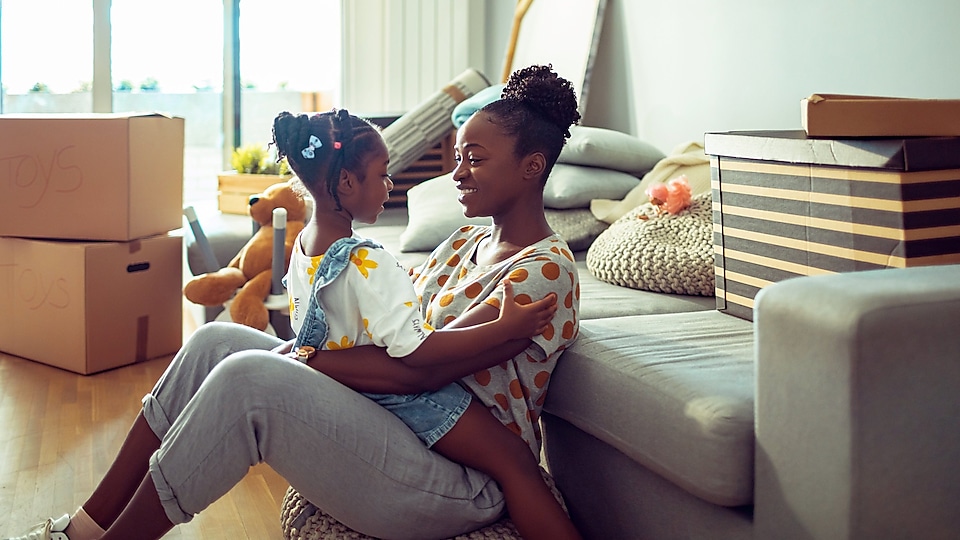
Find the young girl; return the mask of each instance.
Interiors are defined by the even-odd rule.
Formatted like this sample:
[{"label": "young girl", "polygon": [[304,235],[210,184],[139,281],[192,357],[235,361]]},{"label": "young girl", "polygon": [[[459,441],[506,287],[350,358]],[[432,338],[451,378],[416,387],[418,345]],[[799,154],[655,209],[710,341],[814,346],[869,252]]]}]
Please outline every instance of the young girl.
[{"label": "young girl", "polygon": [[[279,159],[284,157],[315,201],[314,215],[295,242],[286,282],[291,300],[291,322],[297,335],[294,350],[298,358],[307,362],[318,349],[337,350],[368,344],[384,347],[388,354],[411,366],[433,366],[456,361],[515,339],[527,338],[545,331],[555,311],[555,295],[522,307],[514,301],[511,281],[504,279],[502,308],[499,318],[480,325],[435,331],[421,316],[420,305],[407,271],[384,249],[354,232],[351,222],[375,223],[393,186],[387,171],[389,157],[379,131],[371,124],[342,110],[310,116],[282,113],[275,119],[273,131]],[[537,463],[521,438],[498,421],[459,384],[451,383],[436,390],[403,395],[372,393],[364,394],[397,415],[426,445],[449,459],[487,473],[502,486],[513,521],[524,538],[562,539],[579,537],[576,530],[543,481]],[[484,441],[491,450],[477,453],[478,441]]]},{"label": "young girl", "polygon": [[[543,186],[578,115],[574,90],[547,67],[536,66],[513,73],[501,98],[474,114],[458,131],[456,149],[459,162],[454,175],[466,215],[492,217],[491,226],[462,228],[444,241],[412,275],[423,320],[440,329],[464,328],[509,316],[514,306],[504,300],[514,290],[517,299],[557,297],[556,312],[545,331],[462,359],[424,366],[410,365],[416,357],[391,357],[384,348],[373,345],[318,350],[303,363],[277,352],[291,349],[278,338],[239,324],[207,323],[194,331],[144,401],[115,459],[90,496],[72,516],[49,519],[20,538],[71,540],[158,539],[176,524],[187,522],[229,491],[256,463],[267,463],[306,498],[355,530],[374,536],[404,539],[451,538],[499,520],[504,508],[504,490],[515,489],[508,477],[503,489],[487,474],[444,458],[439,453],[446,445],[473,453],[462,462],[483,464],[504,447],[498,431],[491,437],[468,437],[462,420],[433,445],[433,452],[391,412],[358,393],[412,394],[433,391],[458,381],[503,425],[519,435],[506,444],[523,441],[524,458],[535,463],[539,455],[539,416],[558,357],[577,338],[579,289],[576,265],[565,243],[549,229],[543,211]],[[554,501],[510,497],[509,509],[515,519],[538,514]],[[316,151],[341,139],[311,141],[306,133],[303,146],[290,152]],[[358,169],[345,153],[342,165],[359,181]],[[355,131],[353,151],[369,139]],[[302,249],[311,250],[316,239],[304,236]],[[329,342],[341,339],[331,327]],[[500,284],[509,277],[511,290]],[[356,250],[356,261],[367,260]],[[330,313],[339,306],[322,306]]]}]

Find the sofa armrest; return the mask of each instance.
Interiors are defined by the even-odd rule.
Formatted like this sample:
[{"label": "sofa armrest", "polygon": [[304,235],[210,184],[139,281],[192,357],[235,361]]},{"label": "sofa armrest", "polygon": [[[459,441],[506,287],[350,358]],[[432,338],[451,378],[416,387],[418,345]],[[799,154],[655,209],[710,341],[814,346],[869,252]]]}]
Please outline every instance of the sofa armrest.
[{"label": "sofa armrest", "polygon": [[804,539],[954,538],[960,528],[960,322],[960,264],[906,269],[892,269],[792,279],[767,287],[757,296],[755,317],[757,348],[755,538]]}]

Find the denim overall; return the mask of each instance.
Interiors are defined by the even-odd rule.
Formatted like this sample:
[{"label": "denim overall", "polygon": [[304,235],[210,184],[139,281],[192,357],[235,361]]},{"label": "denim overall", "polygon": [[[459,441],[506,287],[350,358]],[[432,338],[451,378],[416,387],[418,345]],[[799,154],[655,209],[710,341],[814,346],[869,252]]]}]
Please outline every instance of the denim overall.
[{"label": "denim overall", "polygon": [[308,345],[313,346],[319,350],[326,341],[328,328],[325,319],[325,315],[319,303],[320,290],[335,280],[350,262],[350,255],[355,248],[362,247],[381,248],[383,247],[369,240],[352,237],[340,238],[330,246],[324,255],[314,276],[313,287],[308,306],[305,312],[304,321],[296,339],[293,350],[301,346]]},{"label": "denim overall", "polygon": [[[415,432],[430,447],[454,426],[471,401],[473,395],[456,383],[451,383],[439,390],[417,394],[379,394],[360,392],[365,396],[373,400],[397,416]],[[351,237],[338,239],[328,248],[314,276],[313,288],[304,317],[304,321],[296,339],[293,350],[300,346],[309,345],[321,350],[327,339],[328,326],[325,319],[325,314],[319,302],[320,291],[335,280],[350,263],[350,255],[355,248],[364,247],[383,249],[380,245],[370,240]]]}]

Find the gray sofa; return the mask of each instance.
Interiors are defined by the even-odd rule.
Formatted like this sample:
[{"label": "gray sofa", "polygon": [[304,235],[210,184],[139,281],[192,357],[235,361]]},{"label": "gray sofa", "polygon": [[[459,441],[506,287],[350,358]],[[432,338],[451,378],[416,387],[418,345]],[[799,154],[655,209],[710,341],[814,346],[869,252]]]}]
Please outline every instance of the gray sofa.
[{"label": "gray sofa", "polygon": [[[581,284],[581,333],[576,345],[565,352],[554,375],[543,415],[546,461],[585,537],[601,539],[813,539],[960,538],[960,344],[960,265],[792,279],[764,289],[759,295],[754,324],[716,311],[714,298],[653,293],[616,286],[596,279],[586,270],[584,251],[577,253]],[[394,247],[404,222],[394,211],[364,233]],[[405,265],[421,261],[424,253],[398,253]]]},{"label": "gray sofa", "polygon": [[[546,462],[585,537],[600,539],[933,539],[960,538],[960,269],[960,265],[866,272],[792,279],[764,288],[758,297],[753,323],[716,311],[714,298],[653,293],[602,283],[586,270],[584,251],[578,252],[581,284],[581,330],[578,342],[564,353],[554,375],[543,416]],[[427,253],[400,253],[398,239],[405,222],[405,210],[389,209],[377,224],[362,231],[392,249],[406,266],[420,262]]]},{"label": "gray sofa", "polygon": [[960,530],[960,439],[956,420],[960,405],[960,265],[793,279],[761,290],[752,324],[715,311],[621,317],[583,321],[579,343],[565,353],[554,376],[544,418],[548,463],[578,522],[591,538],[812,539],[955,538]]}]

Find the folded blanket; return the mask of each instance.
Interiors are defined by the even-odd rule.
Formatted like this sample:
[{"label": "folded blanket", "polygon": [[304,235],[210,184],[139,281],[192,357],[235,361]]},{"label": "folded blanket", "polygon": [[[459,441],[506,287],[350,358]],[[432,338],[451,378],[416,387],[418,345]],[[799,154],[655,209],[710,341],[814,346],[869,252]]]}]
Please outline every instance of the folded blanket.
[{"label": "folded blanket", "polygon": [[677,146],[670,155],[658,162],[642,179],[640,183],[627,194],[623,200],[595,199],[591,200],[590,209],[597,219],[611,224],[636,207],[647,202],[648,198],[645,192],[650,185],[656,183],[665,183],[682,174],[686,175],[694,196],[710,191],[710,162],[704,151],[703,144],[697,141],[692,141]]},{"label": "folded blanket", "polygon": [[479,91],[474,95],[459,103],[452,112],[451,119],[455,127],[458,128],[475,112],[490,102],[498,100],[505,85],[499,84],[491,86]]}]

